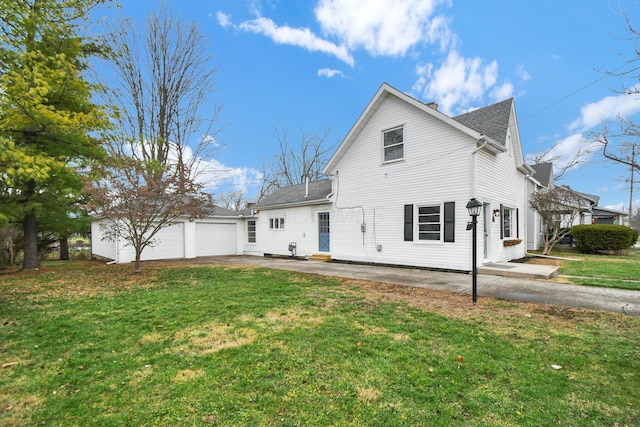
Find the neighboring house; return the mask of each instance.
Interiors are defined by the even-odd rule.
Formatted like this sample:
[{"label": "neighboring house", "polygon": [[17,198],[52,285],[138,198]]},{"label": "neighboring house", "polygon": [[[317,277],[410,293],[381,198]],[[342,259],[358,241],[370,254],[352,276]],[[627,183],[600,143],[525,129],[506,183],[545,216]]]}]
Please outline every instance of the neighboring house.
[{"label": "neighboring house", "polygon": [[[564,215],[560,218],[563,227],[571,227],[575,225],[586,224],[624,224],[624,220],[627,214],[623,212],[598,206],[599,200],[599,196],[579,192],[572,189],[566,185],[560,186],[578,196],[580,206],[582,206],[581,211],[570,222],[569,215]],[[538,191],[546,189],[551,189],[555,187],[552,163],[538,163],[530,166],[534,173],[528,177],[527,194],[530,195]],[[535,210],[528,206],[527,223],[527,250],[538,250],[544,246],[543,225],[541,217]]]},{"label": "neighboring house", "polygon": [[[554,187],[553,163],[539,163],[530,165],[534,172],[528,177],[527,190],[527,195],[533,194],[539,191]],[[529,202],[527,200],[527,250],[537,250],[544,247],[543,221],[538,212],[529,206]]]},{"label": "neighboring house", "polygon": [[[452,118],[388,85],[383,83],[323,170],[332,180],[309,184],[325,186],[318,196],[305,201],[301,196],[303,186],[284,188],[256,205],[260,246],[264,253],[289,255],[289,243],[296,242],[296,255],[307,256],[318,253],[330,255],[332,259],[357,262],[404,265],[465,271],[471,270],[472,237],[466,226],[470,220],[466,207],[467,202],[474,197],[483,202],[483,212],[478,219],[478,264],[512,260],[525,256],[526,176],[533,172],[523,161],[514,103],[511,99]],[[284,201],[294,190],[299,195],[288,202]]]},{"label": "neighboring house", "polygon": [[[339,146],[323,171],[330,179],[283,188],[257,203],[247,217],[219,210],[209,217],[174,225],[157,237],[158,245],[145,251],[143,259],[180,258],[219,254],[278,255],[308,257],[318,254],[344,261],[413,266],[462,271],[471,271],[472,235],[467,226],[471,219],[466,208],[470,199],[475,198],[483,203],[483,210],[478,219],[478,265],[521,258],[526,254],[527,179],[534,171],[524,164],[514,102],[510,99],[451,118],[437,109],[437,105],[423,103],[384,83],[376,93]],[[120,242],[102,247],[99,225],[105,220],[93,223],[94,254],[123,262],[132,261],[132,252]]]},{"label": "neighboring house", "polygon": [[[219,207],[213,207],[206,217],[193,219],[187,218],[160,230],[154,237],[154,245],[144,249],[141,257],[142,261],[165,259],[193,258],[203,256],[251,254],[258,254],[255,248],[255,218],[250,210],[232,211]],[[105,229],[111,224],[111,220],[103,218],[97,218],[91,225],[92,255],[122,263],[128,263],[135,260],[135,253],[133,248],[122,236],[114,241],[104,239]]]},{"label": "neighboring house", "polygon": [[592,224],[606,224],[625,225],[628,213],[612,209],[596,206],[592,208]]}]

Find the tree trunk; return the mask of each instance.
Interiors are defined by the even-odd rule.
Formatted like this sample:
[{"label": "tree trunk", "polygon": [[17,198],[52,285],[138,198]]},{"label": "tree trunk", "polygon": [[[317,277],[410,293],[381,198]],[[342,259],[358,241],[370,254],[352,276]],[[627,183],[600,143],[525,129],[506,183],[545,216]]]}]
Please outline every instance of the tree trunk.
[{"label": "tree trunk", "polygon": [[141,262],[141,252],[136,251],[135,264],[135,270],[134,268],[135,273],[142,273]]},{"label": "tree trunk", "polygon": [[69,248],[68,237],[64,236],[59,239],[59,260],[68,260],[70,259],[69,254]]},{"label": "tree trunk", "polygon": [[32,271],[38,268],[39,262],[37,243],[37,225],[35,209],[31,209],[29,213],[27,213],[23,219],[24,247],[24,251],[23,270]]}]

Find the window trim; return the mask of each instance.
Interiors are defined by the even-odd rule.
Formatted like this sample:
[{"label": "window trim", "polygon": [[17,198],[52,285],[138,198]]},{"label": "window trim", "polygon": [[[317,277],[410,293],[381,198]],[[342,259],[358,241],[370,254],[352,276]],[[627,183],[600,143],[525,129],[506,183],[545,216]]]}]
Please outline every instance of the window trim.
[{"label": "window trim", "polygon": [[269,229],[272,230],[284,230],[285,226],[285,218],[283,217],[270,217],[269,220]]},{"label": "window trim", "polygon": [[[247,243],[250,244],[256,244],[257,242],[257,220],[253,219],[251,219],[247,221]],[[253,230],[251,230],[251,223],[253,223]]]},{"label": "window trim", "polygon": [[[444,204],[441,202],[436,202],[432,203],[418,203],[414,205],[413,219],[414,229],[414,243],[421,244],[439,244],[443,243],[444,233]],[[438,216],[439,218],[437,223],[439,228],[437,232],[438,236],[438,239],[420,239],[420,224],[421,226],[420,217],[420,208],[428,208],[431,207],[438,207]],[[436,224],[434,223],[423,223],[426,224]]]},{"label": "window trim", "polygon": [[[509,206],[500,205],[500,221],[501,239],[517,239],[517,218],[516,209]],[[508,229],[509,233],[507,236],[507,230],[505,227],[505,222],[507,215],[509,218],[509,227]]]},{"label": "window trim", "polygon": [[[405,123],[397,126],[385,129],[381,131],[381,136],[382,164],[390,164],[403,161],[405,160],[406,152],[406,143],[405,145],[406,137],[406,128]],[[402,128],[402,142],[400,143],[393,144],[389,146],[384,146],[385,134]],[[399,146],[403,147],[402,148],[402,157],[389,160],[386,160],[386,149]]]}]

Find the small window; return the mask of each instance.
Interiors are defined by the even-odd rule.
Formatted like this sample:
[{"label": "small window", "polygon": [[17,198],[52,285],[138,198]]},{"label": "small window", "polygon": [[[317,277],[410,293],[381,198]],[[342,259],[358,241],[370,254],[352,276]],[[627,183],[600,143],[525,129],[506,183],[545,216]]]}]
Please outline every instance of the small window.
[{"label": "small window", "polygon": [[417,221],[418,229],[418,240],[425,241],[440,241],[441,237],[441,222],[440,205],[435,205],[431,206],[418,206],[418,217]]},{"label": "small window", "polygon": [[385,163],[390,162],[401,160],[404,158],[403,139],[403,127],[400,127],[383,132],[383,155]]},{"label": "small window", "polygon": [[269,223],[269,228],[273,230],[278,229],[284,229],[284,218],[270,218]]},{"label": "small window", "polygon": [[256,243],[256,221],[254,220],[248,220],[247,225],[248,243]]}]

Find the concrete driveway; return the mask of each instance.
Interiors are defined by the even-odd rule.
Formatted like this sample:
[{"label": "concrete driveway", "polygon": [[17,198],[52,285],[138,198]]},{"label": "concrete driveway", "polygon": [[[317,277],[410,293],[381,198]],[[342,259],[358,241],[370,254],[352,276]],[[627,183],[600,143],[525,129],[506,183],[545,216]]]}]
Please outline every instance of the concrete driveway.
[{"label": "concrete driveway", "polygon": [[[487,297],[515,301],[529,302],[608,311],[640,316],[640,291],[613,289],[577,285],[563,284],[541,280],[525,279],[486,274],[479,274],[477,278],[478,298]],[[223,265],[248,265],[324,275],[389,283],[471,294],[471,275],[467,274],[425,270],[421,269],[339,263],[335,262],[318,262],[281,258],[270,258],[250,256],[220,256],[196,259],[196,262]]]}]

